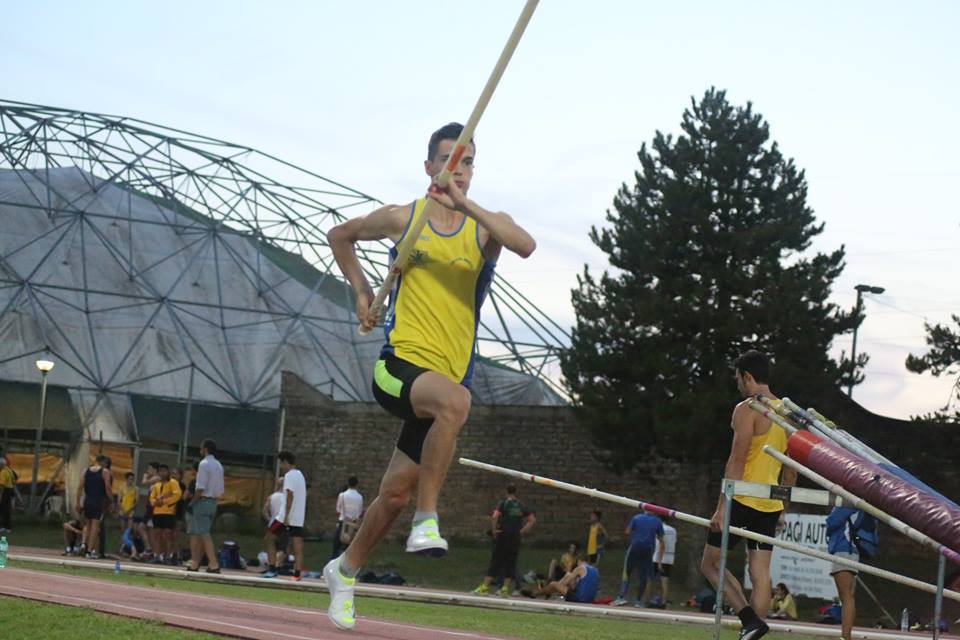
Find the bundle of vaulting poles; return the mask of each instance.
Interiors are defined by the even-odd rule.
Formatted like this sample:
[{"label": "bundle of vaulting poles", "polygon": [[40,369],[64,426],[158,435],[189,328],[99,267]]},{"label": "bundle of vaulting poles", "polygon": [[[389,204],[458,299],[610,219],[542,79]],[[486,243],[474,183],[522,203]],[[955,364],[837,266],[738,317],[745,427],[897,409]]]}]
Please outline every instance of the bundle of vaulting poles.
[{"label": "bundle of vaulting poles", "polygon": [[[766,446],[763,451],[839,498],[849,506],[860,509],[912,540],[937,552],[940,557],[938,584],[932,584],[890,571],[783,540],[731,526],[729,532],[744,538],[780,547],[937,595],[934,616],[935,629],[941,615],[942,596],[960,602],[960,592],[943,589],[945,559],[960,565],[960,507],[884,457],[813,409],[803,409],[789,399],[773,400],[760,396],[748,402],[750,408],[768,418],[789,433],[787,455]],[[647,502],[465,458],[459,458],[459,464],[618,504],[704,527],[711,526],[708,519]]]}]

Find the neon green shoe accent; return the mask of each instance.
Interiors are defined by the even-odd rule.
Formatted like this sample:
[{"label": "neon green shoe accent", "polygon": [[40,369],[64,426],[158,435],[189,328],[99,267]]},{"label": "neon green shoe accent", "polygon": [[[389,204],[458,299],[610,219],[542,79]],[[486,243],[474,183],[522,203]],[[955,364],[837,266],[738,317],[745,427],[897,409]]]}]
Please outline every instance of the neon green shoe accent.
[{"label": "neon green shoe accent", "polygon": [[354,617],[351,613],[353,608],[353,600],[344,601],[343,612],[344,615],[343,620],[352,623],[355,621]]},{"label": "neon green shoe accent", "polygon": [[485,595],[489,593],[489,589],[485,584],[481,583],[478,587],[473,590],[473,593],[479,595]]},{"label": "neon green shoe accent", "polygon": [[509,596],[510,594],[510,590],[505,586],[500,588],[498,592],[498,596],[505,597]]},{"label": "neon green shoe accent", "polygon": [[400,398],[403,385],[402,381],[390,374],[386,367],[385,360],[378,360],[375,365],[374,378],[377,385],[382,391],[396,398]]},{"label": "neon green shoe accent", "polygon": [[356,577],[349,577],[342,573],[342,569],[338,569],[339,575],[345,584],[349,586],[354,586],[356,581]]}]

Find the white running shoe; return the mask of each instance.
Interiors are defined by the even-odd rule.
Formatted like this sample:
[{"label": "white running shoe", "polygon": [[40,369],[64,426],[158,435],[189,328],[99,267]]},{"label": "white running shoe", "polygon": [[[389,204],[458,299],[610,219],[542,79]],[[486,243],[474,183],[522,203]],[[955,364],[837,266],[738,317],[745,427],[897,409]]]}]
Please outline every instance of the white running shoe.
[{"label": "white running shoe", "polygon": [[328,611],[328,616],[331,621],[339,630],[352,630],[356,623],[354,601],[354,588],[357,578],[348,578],[340,572],[341,555],[327,563],[323,570],[323,576],[330,594],[330,605]]},{"label": "white running shoe", "polygon": [[406,552],[438,557],[445,556],[448,550],[448,542],[440,536],[439,531],[438,522],[434,519],[430,518],[413,527],[408,537],[406,544]]}]

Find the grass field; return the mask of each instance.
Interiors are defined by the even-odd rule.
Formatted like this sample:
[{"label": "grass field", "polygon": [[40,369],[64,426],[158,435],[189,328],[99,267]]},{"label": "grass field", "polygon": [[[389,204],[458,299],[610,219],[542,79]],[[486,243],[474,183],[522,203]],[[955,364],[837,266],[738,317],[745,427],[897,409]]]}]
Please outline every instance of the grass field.
[{"label": "grass field", "polygon": [[[712,637],[712,628],[698,625],[660,624],[636,621],[599,619],[554,614],[488,610],[469,607],[402,602],[362,597],[358,602],[358,614],[389,620],[523,638],[527,640],[560,640],[586,638],[593,640],[656,640],[666,638],[681,640],[699,640]],[[76,609],[2,599],[0,606],[0,624],[7,620],[7,603],[16,602],[20,613],[16,618],[21,629],[33,625],[33,633],[5,637],[76,640],[80,638],[120,637],[127,632],[117,625],[142,624],[144,630],[154,634],[158,626],[85,612],[84,627],[72,624]],[[329,601],[326,595],[283,590],[192,582],[188,581],[82,569],[56,569],[43,565],[15,562],[11,566],[100,578],[149,587],[224,596],[299,607],[325,609]],[[812,640],[795,634],[769,634],[768,638]],[[734,630],[725,630],[723,638],[731,640],[738,636]],[[150,635],[151,638],[181,638],[183,635]],[[144,637],[134,634],[126,637]],[[8,627],[3,623],[4,633]]]}]

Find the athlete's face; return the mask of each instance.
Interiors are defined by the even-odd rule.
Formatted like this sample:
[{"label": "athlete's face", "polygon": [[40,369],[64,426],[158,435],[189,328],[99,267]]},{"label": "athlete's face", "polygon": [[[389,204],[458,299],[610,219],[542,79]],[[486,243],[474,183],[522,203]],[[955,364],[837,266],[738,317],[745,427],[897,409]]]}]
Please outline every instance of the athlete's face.
[{"label": "athlete's face", "polygon": [[[465,195],[468,191],[473,174],[475,150],[474,145],[468,144],[466,149],[452,175],[452,179]],[[444,139],[440,141],[437,152],[433,160],[427,160],[424,164],[426,172],[432,178],[440,174],[448,161],[456,144],[455,140]]]}]

